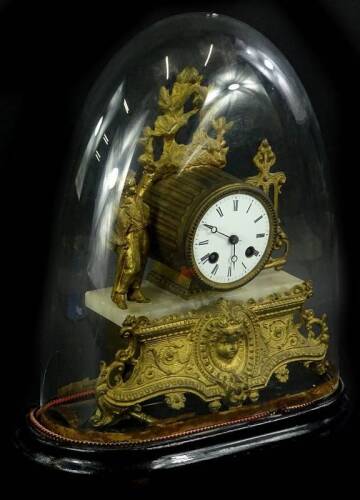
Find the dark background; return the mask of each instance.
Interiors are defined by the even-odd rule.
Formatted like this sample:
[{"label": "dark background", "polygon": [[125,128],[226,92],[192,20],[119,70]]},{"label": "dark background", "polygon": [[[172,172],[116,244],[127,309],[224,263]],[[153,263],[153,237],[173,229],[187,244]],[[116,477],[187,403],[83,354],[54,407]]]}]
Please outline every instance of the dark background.
[{"label": "dark background", "polygon": [[[153,22],[170,15],[190,11],[212,11],[232,16],[249,24],[269,38],[289,60],[305,86],[320,124],[331,170],[334,177],[345,280],[346,303],[340,355],[342,373],[347,385],[353,409],[352,416],[341,431],[325,439],[314,439],[305,445],[285,445],[255,456],[236,460],[226,466],[214,465],[186,473],[187,479],[196,477],[198,488],[211,484],[222,486],[224,492],[236,486],[243,492],[245,487],[253,488],[254,493],[265,487],[286,493],[284,478],[290,478],[298,493],[323,487],[335,480],[351,481],[350,464],[359,443],[358,380],[359,353],[357,349],[359,296],[356,284],[359,262],[359,212],[358,203],[360,134],[359,130],[360,0],[268,1],[262,0],[189,2],[133,1],[22,1],[0,0],[0,145],[2,208],[1,224],[3,259],[2,291],[7,300],[2,310],[2,362],[3,374],[2,415],[7,417],[2,430],[6,444],[13,427],[29,405],[37,402],[38,390],[36,351],[36,330],[48,260],[53,221],[61,194],[59,190],[70,150],[77,120],[87,94],[98,74],[114,52],[133,36]],[[9,472],[19,473],[29,486],[50,477],[50,473],[22,460],[10,446],[2,447]],[[169,489],[163,491],[169,495],[175,486],[188,486],[178,474]],[[62,487],[66,478],[57,474],[55,480]],[[134,483],[135,488],[147,487],[149,482]],[[119,478],[119,493],[124,478]],[[165,486],[166,478],[161,480],[161,487]]]}]

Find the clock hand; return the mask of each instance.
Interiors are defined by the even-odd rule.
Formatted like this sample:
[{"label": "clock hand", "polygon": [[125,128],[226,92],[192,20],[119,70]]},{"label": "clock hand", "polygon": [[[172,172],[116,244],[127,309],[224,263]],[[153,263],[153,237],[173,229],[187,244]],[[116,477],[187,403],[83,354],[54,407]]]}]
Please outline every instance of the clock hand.
[{"label": "clock hand", "polygon": [[218,233],[228,238],[230,238],[229,236],[219,231],[216,226],[214,226],[207,224],[205,224],[203,225],[209,228],[210,228],[212,233]]},{"label": "clock hand", "polygon": [[233,266],[235,269],[235,265],[238,259],[238,258],[235,252],[235,245],[237,244],[233,244],[233,254],[231,258],[232,264],[233,262]]}]

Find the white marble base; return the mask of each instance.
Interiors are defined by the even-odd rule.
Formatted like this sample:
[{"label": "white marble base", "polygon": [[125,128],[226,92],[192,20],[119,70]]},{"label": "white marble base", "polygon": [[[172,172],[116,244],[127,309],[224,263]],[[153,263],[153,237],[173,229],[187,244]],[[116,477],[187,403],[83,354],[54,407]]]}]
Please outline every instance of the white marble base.
[{"label": "white marble base", "polygon": [[228,300],[247,301],[250,297],[256,300],[262,297],[265,297],[273,293],[284,292],[304,281],[283,271],[276,271],[272,268],[261,272],[257,277],[247,284],[240,288],[230,291],[226,291],[216,292],[212,291],[194,295],[193,297],[187,300],[173,294],[145,280],[142,287],[144,294],[151,299],[150,303],[141,304],[128,301],[128,309],[124,310],[119,309],[111,300],[111,288],[99,289],[86,292],[85,297],[85,305],[93,311],[114,323],[120,326],[127,315],[142,315],[146,316],[150,319],[156,319],[171,314],[180,314],[214,302],[220,298],[225,298]]}]

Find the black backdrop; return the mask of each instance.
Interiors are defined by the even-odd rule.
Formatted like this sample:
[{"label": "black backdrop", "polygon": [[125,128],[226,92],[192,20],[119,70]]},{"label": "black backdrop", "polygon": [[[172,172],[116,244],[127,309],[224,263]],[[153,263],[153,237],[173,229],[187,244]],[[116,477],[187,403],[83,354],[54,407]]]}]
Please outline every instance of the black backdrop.
[{"label": "black backdrop", "polygon": [[[344,311],[345,323],[341,347],[342,372],[353,402],[353,416],[341,433],[321,441],[315,440],[305,447],[282,447],[242,461],[236,461],[224,468],[216,467],[216,484],[235,486],[233,472],[240,464],[245,476],[238,479],[241,489],[251,486],[255,473],[258,478],[276,468],[276,473],[266,476],[272,483],[257,481],[256,489],[263,485],[283,486],[285,471],[290,472],[300,490],[318,477],[320,486],[325,480],[320,471],[324,470],[329,482],[336,472],[345,472],[360,435],[356,423],[358,418],[358,353],[357,348],[359,295],[356,288],[359,232],[357,198],[359,178],[359,102],[360,2],[355,0],[269,1],[254,0],[193,2],[127,1],[22,1],[0,0],[0,146],[2,207],[1,226],[4,274],[2,281],[3,296],[7,299],[2,311],[2,353],[3,381],[2,414],[9,418],[2,428],[5,440],[9,435],[8,428],[14,424],[27,406],[37,400],[39,388],[36,355],[36,329],[48,259],[52,224],[60,196],[59,189],[78,116],[90,87],[109,57],[131,37],[153,22],[169,15],[189,11],[212,11],[229,15],[248,23],[268,37],[285,55],[296,70],[308,93],[322,130],[330,167],[335,175],[344,269],[347,280],[347,306]],[[22,470],[34,485],[35,480],[50,477],[49,473],[22,461],[10,446],[7,463],[11,471]],[[215,477],[196,469],[198,487],[215,481]],[[183,484],[176,475],[175,483]]]}]

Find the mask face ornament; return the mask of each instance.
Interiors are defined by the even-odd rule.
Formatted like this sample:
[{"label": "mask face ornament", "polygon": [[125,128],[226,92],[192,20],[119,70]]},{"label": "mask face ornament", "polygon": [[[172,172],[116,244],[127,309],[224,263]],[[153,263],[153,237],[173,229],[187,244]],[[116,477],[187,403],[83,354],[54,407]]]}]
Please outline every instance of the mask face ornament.
[{"label": "mask face ornament", "polygon": [[87,116],[94,117],[92,130],[88,131],[70,194],[64,198],[64,238],[54,265],[56,274],[46,313],[50,332],[47,339],[42,406],[30,413],[31,427],[59,444],[103,448],[119,445],[119,453],[156,446],[170,447],[181,439],[186,443],[224,432],[224,447],[229,425],[261,432],[265,442],[274,436],[260,425],[289,418],[303,417],[308,409],[320,412],[338,402],[341,386],[336,364],[333,331],[336,327],[336,302],[330,295],[335,288],[329,268],[336,269],[333,236],[333,208],[324,179],[325,166],[317,124],[308,99],[290,66],[269,42],[246,25],[222,16],[195,14],[168,19],[144,33],[111,62],[89,102]]}]

